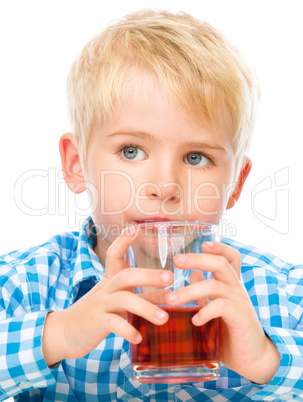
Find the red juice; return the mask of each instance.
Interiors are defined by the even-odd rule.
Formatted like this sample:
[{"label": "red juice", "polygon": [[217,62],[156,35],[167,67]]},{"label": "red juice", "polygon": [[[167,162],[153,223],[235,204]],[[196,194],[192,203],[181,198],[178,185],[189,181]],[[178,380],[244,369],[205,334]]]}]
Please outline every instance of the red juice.
[{"label": "red juice", "polygon": [[[131,356],[133,371],[142,373],[153,372],[157,372],[160,378],[165,371],[170,380],[164,382],[200,381],[214,379],[219,375],[207,375],[207,372],[218,372],[219,362],[219,358],[218,319],[214,319],[202,326],[196,326],[192,324],[191,319],[195,313],[199,310],[199,307],[161,307],[161,308],[169,313],[169,319],[166,324],[158,326],[153,324],[141,317],[131,314],[129,316],[129,321],[141,334],[143,338],[142,343],[135,345],[131,344]],[[139,380],[143,382],[161,382],[154,379],[144,380],[143,374]],[[193,379],[185,378],[186,369],[191,374],[195,373]],[[182,374],[171,377],[173,370]]]}]

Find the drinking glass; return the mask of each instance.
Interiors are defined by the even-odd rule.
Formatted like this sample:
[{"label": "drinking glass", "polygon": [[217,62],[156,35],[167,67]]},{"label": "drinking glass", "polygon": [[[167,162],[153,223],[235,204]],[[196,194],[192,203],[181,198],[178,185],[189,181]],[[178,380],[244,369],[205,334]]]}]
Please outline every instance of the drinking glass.
[{"label": "drinking glass", "polygon": [[[174,308],[164,303],[165,293],[179,289],[190,284],[190,275],[194,270],[185,270],[177,268],[174,264],[173,259],[176,254],[197,253],[203,253],[202,248],[203,241],[219,241],[218,229],[216,225],[194,222],[176,222],[152,222],[136,225],[136,229],[139,233],[137,239],[129,248],[125,258],[126,266],[154,269],[169,270],[174,273],[174,283],[166,287],[158,288],[149,286],[135,288],[135,292],[146,297],[169,314],[169,321],[162,325],[156,325],[139,316],[130,313],[128,317],[129,321],[141,334],[143,338],[142,343],[130,345],[132,377],[140,382],[157,383],[174,383],[208,381],[218,378],[220,374],[219,341],[219,319],[214,319],[201,326],[194,326],[191,319],[209,300],[205,299],[195,300]],[[203,270],[203,280],[212,279],[212,273]]]}]

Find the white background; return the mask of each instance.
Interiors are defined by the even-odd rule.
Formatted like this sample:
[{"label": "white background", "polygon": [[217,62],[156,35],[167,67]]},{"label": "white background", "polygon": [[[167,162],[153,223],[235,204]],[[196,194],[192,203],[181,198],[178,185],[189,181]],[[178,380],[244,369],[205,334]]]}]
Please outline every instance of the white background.
[{"label": "white background", "polygon": [[[240,241],[258,246],[294,263],[303,263],[302,236],[303,211],[301,207],[302,201],[302,178],[303,52],[303,0],[181,0],[100,1],[94,0],[54,0],[18,1],[2,0],[0,4],[0,34],[1,48],[0,81],[0,159],[1,184],[0,191],[0,254],[19,248],[29,247],[43,242],[56,233],[66,230],[78,230],[79,220],[83,219],[88,212],[75,213],[86,206],[85,197],[81,195],[76,202],[63,183],[58,148],[59,135],[70,130],[65,103],[65,83],[68,70],[75,57],[90,38],[105,27],[108,22],[121,17],[128,12],[151,7],[174,11],[183,10],[202,20],[206,20],[223,32],[232,43],[237,46],[259,75],[262,89],[262,98],[250,156],[253,161],[253,169],[239,202],[231,212],[224,216],[222,230],[237,237]],[[35,210],[42,209],[36,216],[20,207],[22,199],[24,204]]]}]

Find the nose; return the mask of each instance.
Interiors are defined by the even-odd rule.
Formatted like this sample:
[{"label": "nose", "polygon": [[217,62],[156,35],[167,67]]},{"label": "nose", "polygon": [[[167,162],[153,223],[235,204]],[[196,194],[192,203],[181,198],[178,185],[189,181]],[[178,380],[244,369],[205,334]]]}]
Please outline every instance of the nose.
[{"label": "nose", "polygon": [[146,182],[145,191],[145,195],[150,199],[169,200],[174,201],[179,201],[181,197],[182,193],[182,187],[180,179],[178,175],[177,169],[172,166],[172,164],[167,163],[163,163],[156,166],[154,166],[148,177],[150,180]]},{"label": "nose", "polygon": [[153,198],[161,200],[179,200],[181,197],[182,190],[180,186],[175,183],[171,182],[164,183],[161,187],[157,183],[150,183],[150,182],[146,184],[145,189],[145,195],[149,198]]}]

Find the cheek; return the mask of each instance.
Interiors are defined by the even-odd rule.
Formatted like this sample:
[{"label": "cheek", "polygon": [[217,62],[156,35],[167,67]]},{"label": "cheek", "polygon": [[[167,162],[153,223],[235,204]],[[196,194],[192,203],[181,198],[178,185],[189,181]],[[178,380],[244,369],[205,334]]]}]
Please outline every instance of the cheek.
[{"label": "cheek", "polygon": [[118,211],[131,205],[134,201],[136,187],[133,179],[126,173],[122,171],[105,170],[101,171],[99,170],[100,174],[89,176],[86,181],[87,194],[90,199],[98,209],[109,212]]},{"label": "cheek", "polygon": [[206,181],[193,187],[192,196],[192,205],[195,210],[199,213],[209,217],[221,215],[225,208],[226,204],[227,190],[227,186],[223,183],[217,184],[213,182],[208,182]]},{"label": "cheek", "polygon": [[134,182],[132,178],[127,174],[123,172],[111,172],[104,172],[101,176],[100,187],[100,203],[102,206],[104,213],[109,212],[114,212],[118,213],[122,210],[131,207],[134,202],[135,198],[135,193],[136,187]]}]

